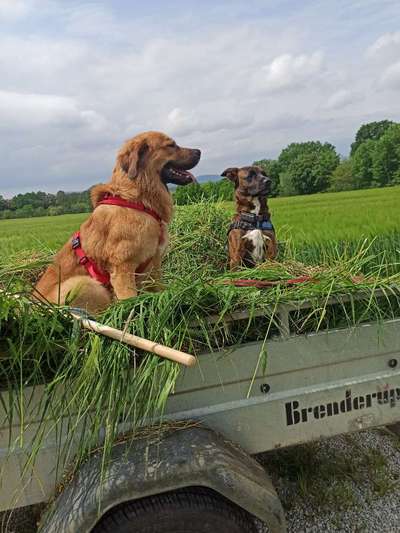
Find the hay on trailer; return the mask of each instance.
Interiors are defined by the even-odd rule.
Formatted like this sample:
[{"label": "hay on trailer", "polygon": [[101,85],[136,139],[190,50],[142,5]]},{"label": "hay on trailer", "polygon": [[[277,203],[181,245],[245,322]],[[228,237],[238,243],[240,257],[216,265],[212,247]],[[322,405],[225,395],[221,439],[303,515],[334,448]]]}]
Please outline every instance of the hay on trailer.
[{"label": "hay on trailer", "polygon": [[[220,351],[249,340],[265,340],[280,331],[279,310],[284,304],[292,307],[289,326],[294,333],[317,331],[321,328],[351,326],[365,320],[381,320],[399,315],[399,296],[400,274],[388,275],[386,265],[380,262],[367,245],[361,247],[355,255],[328,259],[320,266],[308,266],[296,261],[294,257],[236,273],[226,273],[226,231],[229,215],[222,206],[202,205],[181,209],[172,226],[171,248],[165,263],[166,289],[160,293],[144,293],[134,299],[118,303],[108,309],[99,319],[106,324],[175,348],[197,354],[207,351]],[[0,267],[0,284],[6,292],[0,293],[0,376],[2,411],[1,425],[12,424],[18,414],[23,434],[23,421],[34,413],[40,421],[34,437],[29,464],[33,463],[41,444],[50,431],[45,422],[46,418],[52,419],[51,430],[68,422],[68,438],[62,446],[63,462],[74,459],[76,466],[97,446],[102,434],[104,465],[122,424],[134,429],[161,417],[168,397],[173,391],[179,372],[177,364],[132,349],[125,345],[83,330],[62,309],[31,301],[28,292],[32,279],[46,263],[48,256],[20,259],[18,263],[9,258]],[[225,283],[227,279],[246,278],[265,280],[284,280],[304,275],[311,276],[314,282],[292,286],[278,285],[268,289],[240,288]],[[27,385],[34,387],[43,386],[39,403],[33,406],[23,393]],[[268,351],[263,350],[262,368],[267,370]],[[78,434],[77,453],[72,453],[73,440]],[[240,317],[231,328],[230,323],[235,316]]]}]

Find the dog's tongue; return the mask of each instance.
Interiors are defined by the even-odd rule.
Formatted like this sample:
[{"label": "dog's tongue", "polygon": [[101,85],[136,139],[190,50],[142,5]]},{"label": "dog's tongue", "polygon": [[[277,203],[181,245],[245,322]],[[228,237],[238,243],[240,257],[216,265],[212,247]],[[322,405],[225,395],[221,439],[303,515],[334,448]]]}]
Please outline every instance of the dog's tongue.
[{"label": "dog's tongue", "polygon": [[187,177],[191,179],[192,183],[197,183],[197,181],[195,177],[192,173],[188,171],[184,171],[187,176]]}]

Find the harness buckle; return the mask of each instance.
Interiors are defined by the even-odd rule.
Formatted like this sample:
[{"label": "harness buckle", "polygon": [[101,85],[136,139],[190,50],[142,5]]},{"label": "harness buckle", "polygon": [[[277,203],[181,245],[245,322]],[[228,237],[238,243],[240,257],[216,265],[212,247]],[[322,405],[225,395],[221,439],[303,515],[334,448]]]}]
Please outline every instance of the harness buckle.
[{"label": "harness buckle", "polygon": [[75,249],[80,248],[80,240],[79,236],[72,238],[72,249]]}]

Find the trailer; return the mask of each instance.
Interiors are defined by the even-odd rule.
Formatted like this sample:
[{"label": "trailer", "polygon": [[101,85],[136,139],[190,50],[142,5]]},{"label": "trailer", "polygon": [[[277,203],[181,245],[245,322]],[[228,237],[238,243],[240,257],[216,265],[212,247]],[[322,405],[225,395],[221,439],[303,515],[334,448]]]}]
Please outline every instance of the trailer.
[{"label": "trailer", "polygon": [[[67,437],[54,428],[54,437],[48,437],[38,452],[34,467],[29,473],[23,469],[30,447],[30,438],[39,422],[37,417],[24,421],[24,434],[20,436],[21,419],[7,420],[4,409],[5,395],[0,405],[0,460],[2,479],[0,495],[0,511],[15,509],[16,519],[33,506],[47,504],[38,529],[43,533],[157,532],[182,531],[194,533],[255,531],[254,518],[266,523],[271,532],[286,532],[284,511],[267,472],[252,456],[257,453],[375,427],[395,424],[400,421],[400,318],[361,323],[354,326],[299,334],[293,330],[291,316],[301,308],[307,310],[307,302],[278,307],[279,328],[264,341],[248,342],[224,351],[201,354],[195,367],[182,370],[175,392],[169,398],[163,424],[147,431],[133,441],[124,439],[114,446],[106,475],[102,475],[101,456],[94,453],[72,478],[58,470],[60,442]],[[24,391],[32,407],[40,398],[40,387]],[[227,327],[232,327],[247,316],[245,311],[230,316]],[[260,352],[267,353],[266,372],[260,364]],[[325,305],[336,306],[337,300],[332,297]],[[121,427],[121,435],[130,429]]]}]

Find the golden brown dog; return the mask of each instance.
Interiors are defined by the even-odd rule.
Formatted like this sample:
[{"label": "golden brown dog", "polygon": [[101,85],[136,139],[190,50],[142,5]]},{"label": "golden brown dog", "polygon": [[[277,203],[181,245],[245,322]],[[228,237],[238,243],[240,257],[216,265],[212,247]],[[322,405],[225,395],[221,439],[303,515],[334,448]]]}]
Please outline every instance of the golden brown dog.
[{"label": "golden brown dog", "polygon": [[233,270],[243,266],[251,267],[268,260],[273,260],[277,253],[277,244],[274,227],[271,222],[267,202],[267,198],[270,188],[271,180],[260,167],[252,166],[238,168],[228,168],[221,174],[235,184],[236,212],[229,229],[228,240],[230,267]]},{"label": "golden brown dog", "polygon": [[92,187],[91,198],[94,210],[91,215],[82,225],[78,234],[70,238],[37,283],[33,294],[42,300],[84,308],[93,313],[103,310],[110,304],[114,297],[119,300],[136,296],[138,288],[150,277],[156,286],[161,277],[161,259],[168,243],[167,226],[171,219],[173,208],[172,198],[167,188],[168,183],[183,185],[194,182],[194,176],[188,171],[198,163],[201,154],[200,150],[180,147],[167,135],[157,132],[146,132],[128,140],[120,150],[109,182]]}]

